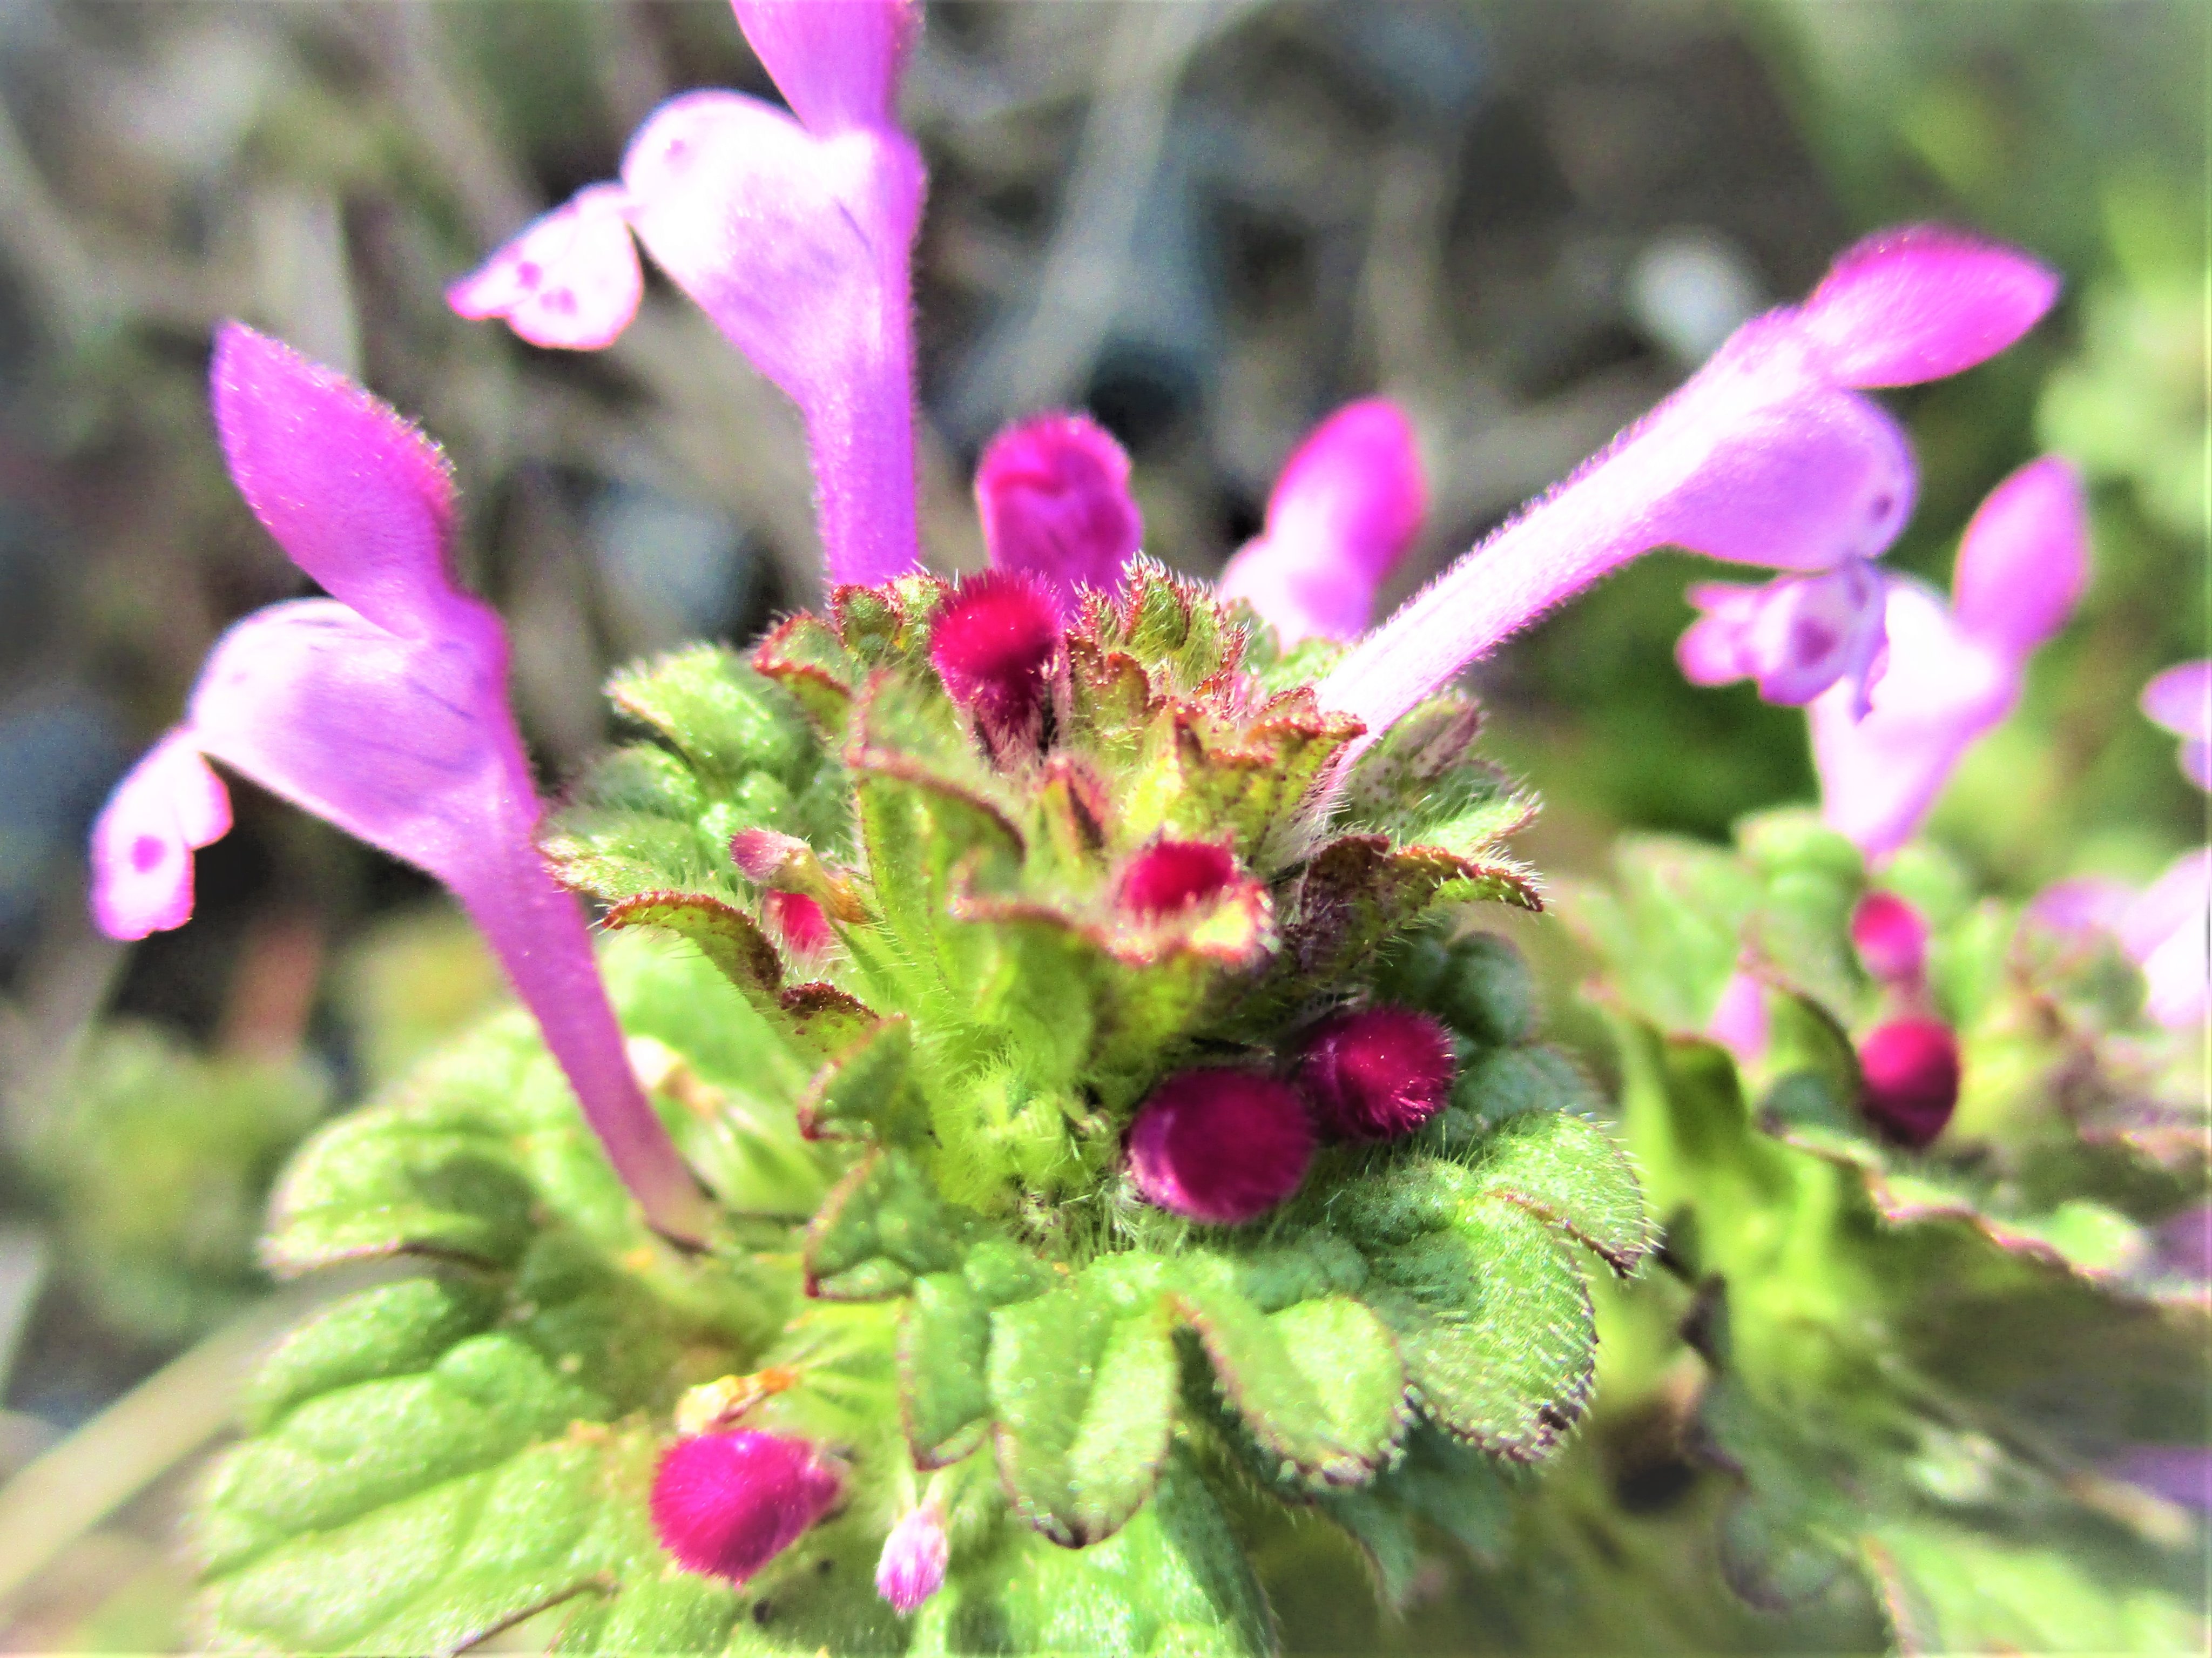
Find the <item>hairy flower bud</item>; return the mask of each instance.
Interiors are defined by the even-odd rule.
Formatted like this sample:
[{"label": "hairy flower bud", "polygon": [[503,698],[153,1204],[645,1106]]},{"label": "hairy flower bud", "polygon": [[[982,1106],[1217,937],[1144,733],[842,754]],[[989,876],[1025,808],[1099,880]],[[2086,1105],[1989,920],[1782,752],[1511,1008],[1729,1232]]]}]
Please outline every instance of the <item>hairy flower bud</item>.
[{"label": "hairy flower bud", "polygon": [[1147,921],[1171,915],[1219,896],[1239,878],[1234,853],[1226,845],[1208,841],[1161,839],[1143,850],[1125,865],[1115,890],[1116,907]]},{"label": "hairy flower bud", "polygon": [[1048,671],[1061,639],[1056,601],[1036,579],[1020,574],[994,571],[967,578],[933,622],[930,657],[952,699],[973,714],[983,732],[995,745],[1034,728],[1046,701]]},{"label": "hairy flower bud", "polygon": [[1174,1074],[1156,1088],[1139,1110],[1127,1136],[1130,1173],[1143,1197],[1162,1207],[1208,1224],[1240,1224],[1264,1213],[1292,1194],[1303,1181],[1314,1149],[1314,1134],[1301,1097],[1291,1086],[1264,1076],[1232,1069],[1197,1069]]},{"label": "hairy flower bud", "polygon": [[1960,1084],[1960,1059],[1956,1038],[1948,1026],[1935,1019],[1907,1017],[1879,1026],[1860,1043],[1858,1053],[1863,1078],[1861,1108],[1872,1127],[1885,1139],[1914,1151],[1927,1147],[1943,1132],[1957,1104]]},{"label": "hairy flower bud", "polygon": [[823,908],[811,898],[795,893],[772,891],[763,896],[762,912],[775,937],[793,951],[805,957],[818,955],[836,942]]},{"label": "hairy flower bud", "polygon": [[1128,489],[1129,459],[1110,434],[1082,414],[1050,413],[1009,427],[993,439],[978,467],[974,488],[991,564],[994,570],[1026,573],[1048,584],[1071,610],[1078,587],[1117,592],[1123,568],[1139,550],[1142,537],[1141,515]]},{"label": "hairy flower bud", "polygon": [[1336,1016],[1314,1031],[1300,1060],[1299,1078],[1326,1132],[1342,1139],[1388,1139],[1413,1131],[1443,1104],[1455,1078],[1455,1061],[1449,1037],[1439,1022],[1407,1008],[1383,1006]]},{"label": "hairy flower bud", "polygon": [[911,1614],[939,1589],[944,1582],[949,1559],[949,1543],[939,1511],[927,1502],[899,1520],[887,1539],[874,1577],[878,1594],[902,1615]]},{"label": "hairy flower bud", "polygon": [[671,1555],[690,1570],[742,1584],[794,1542],[837,1500],[841,1475],[805,1441],[750,1430],[739,1430],[681,1439],[664,1455],[655,1473],[650,1504],[656,1533]]}]

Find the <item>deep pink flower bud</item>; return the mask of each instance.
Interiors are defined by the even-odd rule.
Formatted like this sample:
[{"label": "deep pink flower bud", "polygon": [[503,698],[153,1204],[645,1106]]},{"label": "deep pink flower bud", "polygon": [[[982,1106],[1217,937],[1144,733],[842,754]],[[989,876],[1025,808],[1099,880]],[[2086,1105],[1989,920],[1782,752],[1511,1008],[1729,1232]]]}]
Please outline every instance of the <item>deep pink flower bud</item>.
[{"label": "deep pink flower bud", "polygon": [[1880,982],[1899,989],[1917,987],[1924,977],[1929,931],[1926,920],[1913,906],[1892,893],[1875,891],[1864,896],[1855,909],[1849,926],[1853,944],[1868,975]]},{"label": "deep pink flower bud", "polygon": [[1162,839],[1137,853],[1123,869],[1115,898],[1118,908],[1145,920],[1163,918],[1218,898],[1240,878],[1234,853],[1227,845],[1209,841]]},{"label": "deep pink flower bud", "polygon": [[802,956],[814,956],[826,950],[836,941],[826,914],[817,902],[802,894],[773,891],[763,896],[763,914],[775,934],[787,948]]},{"label": "deep pink flower bud", "polygon": [[1948,1026],[1937,1020],[1917,1017],[1897,1019],[1877,1027],[1860,1043],[1858,1054],[1863,1077],[1861,1108],[1872,1127],[1885,1139],[1914,1151],[1924,1148],[1941,1134],[1956,1107],[1960,1086],[1960,1059],[1956,1038]]},{"label": "deep pink flower bud", "polygon": [[748,1430],[682,1438],[664,1455],[655,1473],[650,1505],[656,1533],[669,1553],[691,1571],[743,1583],[795,1541],[835,1503],[842,1485],[839,1473],[805,1441]]},{"label": "deep pink flower bud", "polygon": [[1300,1060],[1299,1078],[1326,1132],[1343,1139],[1387,1139],[1413,1131],[1444,1103],[1455,1075],[1455,1060],[1449,1036],[1437,1019],[1401,1006],[1382,1006],[1333,1017],[1314,1032]]},{"label": "deep pink flower bud", "polygon": [[1314,1151],[1314,1133],[1297,1090],[1265,1075],[1230,1069],[1198,1069],[1176,1073],[1156,1088],[1138,1112],[1127,1142],[1131,1174],[1141,1195],[1164,1209],[1209,1224],[1234,1225],[1255,1218],[1291,1196],[1302,1182]]},{"label": "deep pink flower bud", "polygon": [[972,713],[988,736],[1000,739],[1030,729],[1045,705],[1048,671],[1061,641],[1058,608],[1049,592],[1033,576],[995,570],[965,579],[933,623],[930,656],[952,699]]},{"label": "deep pink flower bud", "polygon": [[1048,585],[1067,610],[1079,585],[1111,593],[1119,590],[1122,569],[1140,549],[1143,522],[1128,486],[1130,463],[1111,434],[1081,414],[1051,412],[1006,428],[991,441],[979,465],[974,487],[992,568],[1030,574]]},{"label": "deep pink flower bud", "polygon": [[904,1516],[890,1532],[880,1557],[875,1580],[879,1594],[902,1615],[911,1614],[942,1587],[949,1560],[949,1544],[941,1515],[933,1505],[926,1503]]}]

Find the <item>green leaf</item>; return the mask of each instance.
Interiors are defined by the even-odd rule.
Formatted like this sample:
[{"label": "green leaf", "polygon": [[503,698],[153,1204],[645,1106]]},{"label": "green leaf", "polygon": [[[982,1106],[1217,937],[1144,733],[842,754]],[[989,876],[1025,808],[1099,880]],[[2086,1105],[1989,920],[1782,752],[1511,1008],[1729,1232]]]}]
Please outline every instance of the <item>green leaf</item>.
[{"label": "green leaf", "polygon": [[267,1357],[249,1382],[240,1406],[241,1420],[251,1433],[268,1430],[289,1408],[322,1394],[426,1369],[453,1345],[489,1324],[498,1309],[498,1297],[489,1286],[456,1274],[411,1278],[369,1289],[347,1298],[287,1336]]},{"label": "green leaf", "polygon": [[1546,1224],[1526,1209],[1472,1188],[1467,1170],[1418,1157],[1346,1184],[1334,1196],[1328,1217],[1363,1248],[1376,1278],[1362,1296],[1396,1334],[1414,1395],[1431,1420],[1460,1437],[1517,1461],[1534,1461],[1548,1453],[1583,1412],[1594,1376],[1594,1315],[1582,1274]]},{"label": "green leaf", "polygon": [[1170,1446],[1179,1378],[1169,1307],[1157,1290],[1132,1280],[1122,1260],[1107,1258],[1055,1291],[997,1310],[993,1321],[988,1376],[1001,1476],[1019,1515],[1055,1542],[1078,1547],[1108,1538],[1123,1525],[1152,1493]]},{"label": "green leaf", "polygon": [[1509,1119],[1478,1145],[1468,1164],[1480,1193],[1498,1196],[1528,1211],[1591,1248],[1623,1276],[1633,1272],[1653,1242],[1642,1195],[1626,1156],[1601,1128],[1586,1119],[1563,1112],[1526,1114]]},{"label": "green leaf", "polygon": [[1864,1554],[1881,1588],[1899,1652],[1914,1655],[1965,1651],[2176,1653],[2201,1650],[2205,1638],[2202,1552],[2186,1546],[2165,1554],[2125,1546],[2085,1527],[2054,1536],[2003,1538],[1927,1520],[1876,1525],[1863,1541]]},{"label": "green leaf", "polygon": [[1261,1658],[1276,1649],[1265,1600],[1220,1508],[1188,1457],[1177,1453],[1163,1468],[1154,1496],[1111,1537],[1077,1550],[1061,1548],[1021,1526],[1005,1526],[988,1554],[957,1561],[945,1588],[918,1613],[909,1653],[915,1658],[1109,1654],[1129,1658]]},{"label": "green leaf", "polygon": [[902,1416],[916,1463],[926,1467],[950,1465],[975,1449],[991,1421],[988,1375],[992,1310],[1040,1296],[1058,1280],[1042,1263],[1006,1238],[984,1234],[970,1248],[959,1273],[932,1273],[917,1279],[901,1331],[899,1354]]},{"label": "green leaf", "polygon": [[639,926],[657,928],[689,940],[747,999],[767,1011],[781,1011],[775,996],[783,972],[776,950],[749,915],[727,902],[703,894],[654,891],[611,905],[605,921],[611,929]]},{"label": "green leaf", "polygon": [[961,1230],[938,1199],[934,1186],[911,1157],[894,1149],[874,1148],[832,1191],[808,1230],[805,1248],[808,1294],[829,1300],[873,1301],[899,1294],[921,1275],[952,1270],[961,1263]]},{"label": "green leaf", "polygon": [[1198,1336],[1226,1397],[1262,1448],[1309,1481],[1330,1486],[1360,1484],[1383,1461],[1405,1425],[1406,1376],[1394,1339],[1372,1311],[1347,1295],[1300,1300],[1273,1314],[1264,1314],[1239,1291],[1227,1270],[1206,1271],[1211,1263],[1200,1257],[1178,1263],[1172,1297]]},{"label": "green leaf", "polygon": [[608,683],[607,694],[620,710],[665,738],[703,776],[726,787],[736,785],[749,770],[762,768],[795,786],[811,774],[819,750],[794,709],[782,695],[725,647],[699,644],[617,672]]},{"label": "green leaf", "polygon": [[796,1104],[796,1117],[802,1131],[811,1138],[890,1138],[895,1108],[913,1055],[913,1024],[902,1013],[881,1021],[840,1048],[811,1078]]}]

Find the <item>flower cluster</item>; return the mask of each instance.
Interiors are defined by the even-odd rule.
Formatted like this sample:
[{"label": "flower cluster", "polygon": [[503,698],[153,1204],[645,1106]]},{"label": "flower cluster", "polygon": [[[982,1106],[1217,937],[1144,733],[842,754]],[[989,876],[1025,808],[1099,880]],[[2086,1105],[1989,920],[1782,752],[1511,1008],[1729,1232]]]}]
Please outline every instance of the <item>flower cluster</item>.
[{"label": "flower cluster", "polygon": [[[120,786],[94,830],[95,914],[120,938],[182,924],[191,910],[191,853],[228,827],[222,764],[440,878],[485,932],[623,1185],[699,1280],[663,1297],[685,1341],[763,1368],[683,1391],[684,1357],[620,1396],[650,1428],[653,1545],[691,1575],[750,1586],[825,1538],[882,1538],[875,1582],[900,1616],[1030,1577],[1033,1538],[1085,1550],[1200,1504],[1209,1479],[1322,1507],[1364,1542],[1438,1514],[1418,1470],[1545,1455],[1583,1410],[1594,1372],[1589,1260],[1628,1272],[1652,1241],[1626,1160],[1575,1104],[1578,1077],[1539,1042],[1518,958],[1461,919],[1480,901],[1538,907],[1535,883],[1498,850],[1531,806],[1472,754],[1477,711],[1448,686],[1461,667],[1626,560],[1664,544],[1789,573],[1765,590],[1701,588],[1685,670],[1812,706],[1830,820],[1875,854],[1907,837],[1960,751],[2012,705],[2027,653],[2063,621],[2084,579],[2079,486],[2059,462],[2038,462],[1999,487],[1966,534],[1950,605],[1875,565],[1910,514],[1916,478],[1903,432],[1865,391],[1950,375],[2008,346],[2051,304],[2056,279],[2014,252],[1924,228],[1851,248],[1808,300],[1750,321],[1674,397],[1374,628],[1375,598],[1420,530],[1425,488],[1409,422],[1380,399],[1339,410],[1288,460],[1257,536],[1210,592],[1148,560],[1122,451],[1083,416],[1048,412],[1012,426],[986,450],[975,483],[990,568],[951,581],[918,568],[908,264],[926,180],[892,106],[916,16],[902,0],[736,0],[738,20],[790,107],[721,92],[681,96],[640,129],[614,182],[587,188],[453,288],[452,305],[544,346],[604,347],[641,302],[637,243],[805,414],[832,590],[824,614],[788,616],[745,658],[703,647],[619,676],[615,701],[650,737],[607,756],[548,816],[514,724],[501,624],[452,579],[452,483],[429,442],[367,393],[238,325],[217,340],[213,398],[231,475],[268,530],[326,593],[247,617],[218,644],[181,723]],[[752,1069],[782,1091],[751,1118],[658,1060],[650,1099],[597,970],[578,893],[610,927],[685,938],[739,1001]],[[1857,1045],[1864,1117],[1893,1143],[1923,1148],[1946,1127],[1960,1090],[1956,1043],[1926,1002],[1925,927],[1901,898],[1864,901],[1851,934],[1886,1016]],[[1747,1053],[1766,1041],[1758,984],[1718,1015]],[[495,1217],[550,1212],[541,1170],[534,1199],[497,1191]],[[767,1145],[791,1176],[779,1194],[744,1161]],[[537,1318],[525,1249],[507,1318]]]}]

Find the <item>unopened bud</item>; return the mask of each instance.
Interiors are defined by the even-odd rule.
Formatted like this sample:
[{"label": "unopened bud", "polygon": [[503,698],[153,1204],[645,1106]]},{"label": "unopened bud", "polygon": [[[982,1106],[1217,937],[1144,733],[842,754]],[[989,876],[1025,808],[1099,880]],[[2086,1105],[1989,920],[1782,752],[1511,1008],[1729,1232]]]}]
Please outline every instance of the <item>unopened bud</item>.
[{"label": "unopened bud", "polygon": [[792,1545],[833,1505],[841,1491],[841,1475],[805,1441],[748,1430],[680,1439],[662,1456],[653,1481],[651,1510],[656,1533],[668,1552],[691,1571],[742,1584]]},{"label": "unopened bud", "polygon": [[1292,1194],[1302,1182],[1314,1151],[1314,1133],[1297,1091],[1265,1075],[1230,1069],[1197,1069],[1176,1073],[1157,1087],[1141,1107],[1128,1134],[1130,1172],[1139,1192],[1151,1202],[1178,1214],[1211,1224],[1237,1225],[1263,1214]]},{"label": "unopened bud", "polygon": [[1960,1086],[1960,1059],[1956,1038],[1948,1025],[1930,1018],[1907,1017],[1876,1027],[1860,1045],[1858,1054],[1863,1078],[1861,1107],[1871,1127],[1885,1139],[1912,1150],[1925,1148],[1941,1134],[1956,1107]]},{"label": "unopened bud", "polygon": [[1336,1016],[1318,1028],[1310,1038],[1300,1061],[1299,1078],[1325,1131],[1343,1139],[1388,1139],[1413,1131],[1441,1107],[1449,1096],[1455,1073],[1455,1059],[1449,1035],[1438,1021],[1404,1007],[1383,1006]]},{"label": "unopened bud", "polygon": [[1045,703],[1048,671],[1061,641],[1057,602],[1037,580],[1023,574],[993,571],[967,578],[932,623],[930,656],[951,697],[974,716],[987,738],[995,744],[1011,742],[1033,731]]},{"label": "unopened bud", "polygon": [[940,1514],[933,1504],[924,1503],[899,1521],[887,1538],[874,1578],[879,1594],[902,1615],[911,1614],[939,1589],[944,1582],[949,1559],[949,1543]]}]

